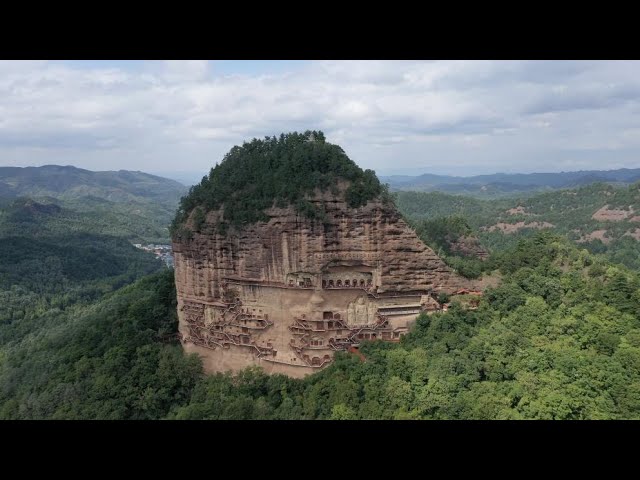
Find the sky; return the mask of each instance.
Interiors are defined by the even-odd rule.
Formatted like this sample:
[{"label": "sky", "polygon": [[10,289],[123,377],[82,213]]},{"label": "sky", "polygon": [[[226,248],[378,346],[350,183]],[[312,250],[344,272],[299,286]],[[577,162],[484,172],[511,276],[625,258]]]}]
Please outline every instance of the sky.
[{"label": "sky", "polygon": [[91,170],[139,170],[168,176],[199,179],[233,147],[249,140],[291,131],[322,130],[329,142],[340,145],[359,166],[375,170],[379,175],[432,173],[464,176],[499,172],[516,173],[547,172],[640,167],[640,62],[634,61],[282,61],[130,61],[101,60],[95,61],[0,61],[0,166],[72,165]]}]

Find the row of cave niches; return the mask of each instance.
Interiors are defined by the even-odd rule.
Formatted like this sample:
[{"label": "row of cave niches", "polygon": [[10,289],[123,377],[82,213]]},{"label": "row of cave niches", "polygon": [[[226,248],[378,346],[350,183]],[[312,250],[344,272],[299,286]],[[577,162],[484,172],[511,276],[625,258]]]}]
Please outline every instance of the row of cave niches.
[{"label": "row of cave niches", "polygon": [[[373,288],[372,280],[369,278],[366,283],[364,279],[359,280],[355,279],[345,279],[344,281],[340,279],[334,281],[333,279],[330,280],[322,279],[322,289],[335,288],[356,288],[369,289]],[[288,283],[288,287],[293,287],[312,288],[313,284],[309,278],[296,284],[293,279],[290,279]]]},{"label": "row of cave niches", "polygon": [[[249,314],[241,308],[239,301],[230,305],[221,313],[222,320],[205,326],[204,317],[204,305],[193,302],[185,302],[182,307],[183,317],[189,330],[189,335],[181,338],[184,343],[189,342],[202,347],[214,350],[218,348],[228,349],[232,346],[251,350],[257,357],[266,361],[294,366],[304,366],[319,369],[332,361],[331,354],[315,354],[307,352],[320,350],[344,351],[359,344],[363,340],[378,340],[397,341],[405,332],[400,329],[392,329],[387,319],[379,314],[375,324],[350,327],[343,322],[338,313],[324,312],[322,319],[308,319],[304,316],[294,318],[294,323],[288,327],[294,337],[290,341],[289,346],[295,355],[290,361],[279,360],[275,358],[277,353],[270,342],[260,345],[252,337],[251,330],[265,330],[273,325],[266,315]],[[229,327],[236,331],[228,331]],[[326,335],[331,335],[327,340]]]},{"label": "row of cave niches", "polygon": [[[230,304],[222,313],[222,320],[205,326],[204,317],[204,305],[193,302],[185,302],[182,308],[183,316],[189,330],[189,335],[181,338],[184,343],[189,342],[202,347],[214,350],[218,348],[228,349],[232,346],[251,350],[257,357],[266,361],[277,363],[283,363],[294,366],[320,368],[332,361],[331,355],[313,356],[304,353],[299,349],[291,348],[295,356],[291,362],[274,359],[277,353],[271,343],[259,344],[252,338],[251,330],[265,330],[273,325],[266,314],[251,314],[240,308],[241,301],[234,304]],[[227,327],[239,329],[234,332],[227,331]]]},{"label": "row of cave niches", "polygon": [[390,341],[398,341],[403,332],[398,329],[392,329],[387,319],[379,314],[374,324],[355,326],[347,326],[340,317],[339,313],[323,312],[323,319],[307,319],[305,315],[294,318],[294,324],[287,326],[294,338],[290,339],[290,346],[298,356],[307,362],[311,367],[319,367],[324,365],[327,361],[331,361],[331,356],[325,354],[321,361],[319,357],[311,357],[308,351],[328,350],[339,351],[351,350],[364,340],[375,340],[380,339]]},{"label": "row of cave niches", "polygon": [[[378,314],[374,323],[370,324],[348,326],[341,319],[339,313],[324,312],[323,319],[307,319],[305,315],[294,318],[294,324],[287,326],[294,336],[300,335],[300,341],[306,344],[307,348],[315,349],[328,347],[334,350],[345,350],[350,346],[355,346],[362,340],[385,340],[390,341],[399,340],[406,328],[392,328],[387,318]],[[310,343],[309,339],[315,334],[323,336],[335,331],[337,335],[331,336],[328,340],[327,347],[324,347],[323,339],[316,336]]]},{"label": "row of cave niches", "polygon": [[369,289],[373,287],[372,280],[368,279],[366,282],[362,279],[358,282],[357,278],[352,280],[346,279],[343,281],[339,279],[334,282],[334,280],[326,280],[322,279],[322,288],[358,288]]}]

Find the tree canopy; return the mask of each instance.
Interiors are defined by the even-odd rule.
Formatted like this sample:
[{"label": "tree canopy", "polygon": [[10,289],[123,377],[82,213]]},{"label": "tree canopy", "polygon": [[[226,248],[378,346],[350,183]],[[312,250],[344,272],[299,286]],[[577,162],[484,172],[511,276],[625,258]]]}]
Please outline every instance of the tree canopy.
[{"label": "tree canopy", "polygon": [[306,199],[316,189],[324,191],[331,189],[336,193],[339,180],[350,182],[344,196],[349,205],[355,208],[386,192],[372,170],[362,170],[346,154],[341,147],[326,142],[324,135],[321,131],[307,131],[303,133],[293,133],[253,140],[232,148],[199,184],[192,187],[187,195],[183,197],[172,227],[172,234],[177,235],[191,213],[196,209],[195,227],[202,226],[204,213],[223,208],[224,217],[220,224],[237,225],[248,224],[267,220],[264,210],[275,206],[282,207],[292,204],[298,213],[307,217],[321,219],[323,213]]},{"label": "tree canopy", "polygon": [[[526,197],[518,196],[489,200],[482,200],[465,196],[447,194],[440,192],[395,192],[394,196],[399,210],[419,231],[422,239],[437,251],[439,246],[437,237],[442,230],[438,224],[445,224],[454,233],[457,229],[454,219],[463,218],[484,247],[491,251],[501,251],[512,247],[522,239],[536,234],[535,224],[545,223],[554,232],[565,235],[571,240],[577,241],[592,253],[605,254],[609,261],[640,270],[640,242],[631,235],[640,225],[640,182],[633,184],[620,187],[601,183],[596,183],[569,190],[557,190]],[[628,212],[627,217],[613,221],[595,217],[593,213],[606,206],[610,209],[620,209]],[[499,224],[516,226],[520,222],[521,228],[515,228],[508,233],[491,227]],[[593,234],[604,233],[602,240]],[[443,251],[447,257],[446,247]]]}]

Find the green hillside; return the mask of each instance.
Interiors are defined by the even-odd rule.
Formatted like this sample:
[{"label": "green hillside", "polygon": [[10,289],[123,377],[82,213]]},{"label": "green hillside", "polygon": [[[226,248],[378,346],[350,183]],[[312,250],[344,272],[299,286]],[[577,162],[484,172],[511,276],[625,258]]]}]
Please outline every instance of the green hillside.
[{"label": "green hillside", "polygon": [[173,205],[178,202],[186,187],[176,181],[144,173],[124,170],[96,172],[70,166],[48,165],[40,167],[0,167],[0,184],[2,188],[0,196],[9,196],[50,197],[69,200],[91,197],[100,198],[118,203],[134,202],[140,199],[152,200],[165,205]]},{"label": "green hillside", "polygon": [[518,240],[535,234],[539,228],[547,228],[568,238],[595,253],[605,253],[611,261],[640,269],[640,212],[640,197],[640,183],[622,187],[616,187],[608,184],[597,183],[574,189],[553,191],[532,196],[486,200],[450,195],[439,192],[394,192],[399,210],[411,221],[418,222],[452,216],[458,216],[464,219],[479,237],[483,245],[494,251],[499,251],[515,244]]},{"label": "green hillside", "polygon": [[640,419],[640,282],[637,274],[622,267],[614,267],[558,236],[540,233],[503,252],[497,264],[504,276],[503,284],[488,291],[476,310],[467,310],[454,303],[448,312],[420,316],[414,329],[398,345],[386,342],[362,342],[363,361],[356,355],[339,352],[333,365],[302,380],[264,373],[251,367],[236,375],[222,374],[203,376],[200,361],[194,356],[185,356],[171,335],[176,332],[175,294],[172,271],[153,275],[106,296],[94,304],[43,312],[48,320],[32,324],[32,330],[4,341],[0,349],[0,418],[117,419]]},{"label": "green hillside", "polygon": [[322,219],[325,212],[319,211],[305,198],[317,188],[323,191],[331,189],[337,194],[337,184],[341,180],[351,183],[346,192],[346,200],[351,207],[363,206],[367,201],[384,193],[385,189],[371,170],[362,171],[339,146],[326,142],[323,132],[307,131],[303,133],[295,132],[261,140],[255,139],[240,146],[233,147],[200,184],[191,187],[188,195],[183,198],[173,224],[173,231],[178,235],[184,233],[185,222],[191,213],[197,209],[194,221],[196,231],[201,226],[206,212],[224,207],[224,217],[220,223],[221,228],[267,220],[264,210],[276,206],[294,205],[299,213],[310,218]]},{"label": "green hillside", "polygon": [[90,302],[78,300],[60,305],[61,300],[56,296],[48,304],[35,295],[33,300],[41,302],[37,309],[28,309],[20,320],[0,323],[0,417],[4,419],[152,419],[165,417],[172,406],[186,402],[197,378],[201,376],[202,366],[197,358],[185,357],[175,337],[177,322],[173,271],[166,270]]},{"label": "green hillside", "polygon": [[640,169],[616,169],[618,170],[584,171],[547,173],[511,174],[503,173],[466,177],[426,174],[415,176],[395,176],[381,177],[382,181],[389,184],[393,191],[443,192],[448,194],[463,195],[486,199],[507,197],[517,195],[526,196],[552,190],[573,188],[598,182],[603,182],[618,185],[630,184],[640,180]]},{"label": "green hillside", "polygon": [[[204,375],[201,362],[195,355],[185,355],[177,340],[177,308],[173,271],[129,243],[132,238],[142,238],[141,219],[127,214],[128,202],[84,195],[75,200],[44,197],[0,200],[0,419],[640,419],[640,279],[636,239],[624,234],[635,225],[634,212],[640,211],[639,184],[622,188],[596,184],[572,190],[488,201],[439,193],[402,192],[395,194],[397,204],[419,234],[459,272],[471,277],[496,271],[502,283],[487,290],[475,309],[455,299],[447,312],[420,315],[411,332],[398,343],[362,342],[360,350],[364,357],[338,352],[332,365],[302,380],[267,375],[253,367],[236,374]],[[260,217],[261,208],[274,200],[293,203],[304,211],[304,194],[333,178],[329,171],[302,164],[305,180],[265,183],[236,166],[219,169],[182,203],[203,207],[223,204],[240,208],[225,220],[243,222]],[[283,146],[318,150],[319,165],[334,158],[344,178],[352,178],[351,202],[356,205],[385,192],[372,173],[353,170],[333,147],[315,147],[307,135],[301,148],[297,136]],[[494,251],[487,261],[460,257],[450,248],[452,240],[475,234]],[[239,149],[239,165],[252,165],[280,143],[272,138],[268,147],[256,140],[256,151]],[[243,203],[229,190],[226,198],[217,196],[225,178],[233,188],[255,188],[259,201]],[[492,226],[553,223],[550,229],[523,228],[509,234]],[[599,229],[605,229],[612,241],[575,242]],[[287,170],[298,160],[288,155]]]},{"label": "green hillside", "polygon": [[[168,243],[169,239],[168,227],[181,197],[188,189],[175,181],[139,172],[120,171],[116,172],[94,172],[67,166],[22,167],[0,167],[0,235],[24,229],[31,234],[39,233],[29,218],[36,216],[45,230],[55,232],[69,228],[75,231],[121,236],[135,242]],[[59,207],[57,211],[39,212],[34,210],[33,204],[52,205]]]}]

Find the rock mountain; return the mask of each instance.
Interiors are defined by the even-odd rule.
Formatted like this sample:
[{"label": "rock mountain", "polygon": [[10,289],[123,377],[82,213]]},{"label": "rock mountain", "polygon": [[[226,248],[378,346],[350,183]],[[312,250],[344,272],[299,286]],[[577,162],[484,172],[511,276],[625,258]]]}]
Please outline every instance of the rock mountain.
[{"label": "rock mountain", "polygon": [[[181,337],[185,350],[201,354],[207,372],[237,370],[256,363],[267,371],[301,377],[331,363],[335,351],[355,349],[362,340],[399,340],[420,312],[439,310],[438,293],[452,293],[473,287],[468,280],[455,274],[430,248],[423,244],[397,211],[388,194],[372,172],[359,169],[339,147],[326,142],[321,132],[305,132],[258,140],[234,148],[210,174],[184,198],[172,230]],[[274,169],[280,176],[270,176]]]}]

